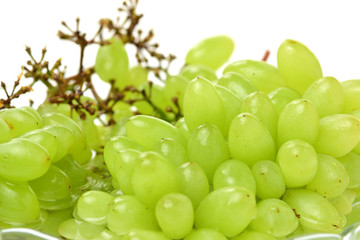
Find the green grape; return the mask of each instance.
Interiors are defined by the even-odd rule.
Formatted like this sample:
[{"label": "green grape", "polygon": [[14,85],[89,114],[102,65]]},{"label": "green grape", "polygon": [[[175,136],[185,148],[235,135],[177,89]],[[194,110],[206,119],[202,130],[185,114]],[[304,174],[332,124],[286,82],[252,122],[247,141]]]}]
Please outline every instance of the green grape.
[{"label": "green grape", "polygon": [[213,69],[216,70],[221,67],[224,63],[228,61],[234,49],[234,41],[230,37],[223,35],[218,35],[220,36],[215,36],[204,39],[198,43],[188,51],[185,60],[186,64],[199,64],[204,65]]},{"label": "green grape", "polygon": [[243,113],[247,112],[252,114],[258,118],[268,130],[272,136],[275,142],[277,138],[277,133],[278,115],[275,108],[273,104],[267,96],[263,92],[257,91],[248,95],[245,99],[241,107],[241,112]]},{"label": "green grape", "polygon": [[242,101],[250,94],[256,91],[256,89],[254,85],[245,77],[241,74],[236,72],[226,72],[228,73],[224,73],[222,77],[218,80],[217,84],[224,87],[228,89],[232,92]]},{"label": "green grape", "polygon": [[352,209],[351,213],[350,213],[346,216],[347,220],[347,226],[349,226],[355,223],[359,223],[360,221],[360,202],[355,203],[352,207]]},{"label": "green grape", "polygon": [[[171,76],[166,79],[164,90],[166,95],[167,99],[171,99],[175,97],[178,99],[178,103],[181,110],[183,110],[183,100],[185,91],[189,81],[186,77],[179,75],[174,75],[176,76]],[[171,106],[176,108],[176,107],[173,103]]]},{"label": "green grape", "polygon": [[10,129],[8,125],[4,119],[0,118],[0,143],[6,142],[10,140],[11,138],[10,133]]},{"label": "green grape", "polygon": [[120,136],[126,136],[126,123],[130,117],[130,116],[126,117],[122,117],[121,119],[117,119],[115,125],[111,125],[113,126],[109,127],[110,131],[108,133],[107,138],[110,139],[113,137]]},{"label": "green grape", "polygon": [[347,187],[351,189],[358,189],[360,186],[360,173],[359,175],[360,169],[360,155],[353,152],[350,152],[344,156],[337,159],[340,161],[340,162],[345,168],[349,176],[349,183]]},{"label": "green grape", "polygon": [[137,115],[130,118],[126,125],[126,132],[127,136],[135,141],[148,150],[152,150],[159,141],[163,138],[171,138],[177,140],[181,145],[186,146],[186,141],[182,135],[181,135],[173,125],[161,119],[150,116],[141,115]]},{"label": "green grape", "polygon": [[270,99],[274,106],[279,116],[280,114],[286,105],[294,100],[299,99],[301,98],[301,94],[299,93],[295,90],[291,88],[287,87],[281,87],[274,90],[268,94],[269,99]]},{"label": "green grape", "polygon": [[0,221],[11,223],[30,223],[35,221],[39,218],[40,212],[39,203],[35,194],[32,190],[27,183],[12,183],[0,178]]},{"label": "green grape", "polygon": [[279,46],[277,54],[277,62],[279,71],[289,87],[291,87],[298,91],[299,93],[303,94],[310,85],[315,81],[322,77],[322,70],[319,62],[315,55],[304,45],[298,41],[287,39]]},{"label": "green grape", "polygon": [[173,139],[169,138],[164,138],[160,140],[160,142],[154,147],[154,151],[159,153],[161,154],[170,162],[176,167],[178,167],[184,163],[189,161],[186,149],[177,141]]},{"label": "green grape", "polygon": [[219,85],[215,85],[216,89],[222,101],[224,107],[225,115],[225,123],[224,132],[227,134],[229,131],[230,126],[232,121],[234,117],[241,113],[241,106],[242,102],[236,95],[226,88]]},{"label": "green grape", "polygon": [[134,167],[135,162],[137,161],[140,156],[141,152],[131,149],[124,149],[126,150],[119,151],[113,160],[114,174],[113,178],[116,179],[120,189],[121,189],[124,194],[134,194],[134,192],[131,183],[131,178]]},{"label": "green grape", "polygon": [[109,205],[106,217],[107,227],[112,231],[118,234],[124,234],[129,231],[133,229],[157,230],[158,228],[154,212],[150,210],[144,205],[134,196],[120,196],[115,198],[111,204]]},{"label": "green grape", "polygon": [[168,193],[175,192],[179,192],[179,178],[177,175],[175,167],[161,155],[157,153],[153,152],[146,152],[141,154],[139,160],[135,162],[134,167],[133,173],[131,179],[132,186],[136,197],[144,204],[149,207],[154,208],[158,200],[164,195]]},{"label": "green grape", "polygon": [[125,102],[121,101],[117,101],[114,105],[113,109],[114,113],[113,117],[116,122],[120,121],[125,117],[129,117],[133,115],[133,114],[131,110],[131,105]]},{"label": "green grape", "polygon": [[41,209],[52,211],[63,210],[67,209],[73,206],[76,200],[77,196],[69,196],[67,197],[59,200],[53,201],[54,200],[47,201],[43,200],[39,200],[39,204]]},{"label": "green grape", "polygon": [[257,214],[254,220],[251,222],[250,227],[255,230],[260,232],[264,232],[269,234],[275,237],[284,237],[289,234],[296,230],[298,224],[298,220],[290,206],[283,201],[278,199],[267,199],[260,201],[257,205]]},{"label": "green grape", "polygon": [[343,193],[347,187],[349,183],[349,176],[345,168],[339,161],[332,157],[324,154],[318,154],[318,169],[315,176],[311,182],[305,188],[310,189],[320,194],[329,199],[333,199],[333,198],[337,197]]},{"label": "green grape", "polygon": [[134,229],[122,236],[121,240],[162,240],[171,240],[167,237],[166,237],[164,233],[155,231],[151,231],[142,229]]},{"label": "green grape", "polygon": [[226,240],[229,238],[226,238],[223,234],[216,230],[209,228],[198,228],[200,229],[195,229],[183,240]]},{"label": "green grape", "polygon": [[105,224],[106,222],[106,217],[109,203],[113,203],[114,197],[105,192],[97,191],[88,191],[82,194],[79,198],[77,202],[77,213],[80,218],[90,223],[98,225]]},{"label": "green grape", "polygon": [[327,116],[320,119],[320,125],[319,134],[314,146],[317,152],[327,154],[334,157],[340,157],[345,155],[351,151],[360,141],[360,121],[353,116],[345,114],[337,114],[333,115]]},{"label": "green grape", "polygon": [[191,136],[191,132],[189,130],[187,126],[184,118],[180,118],[176,123],[175,126],[178,131],[186,140],[187,141],[189,140]]},{"label": "green grape", "polygon": [[221,163],[229,158],[229,152],[228,147],[224,138],[219,129],[215,126],[209,123],[205,123],[194,130],[191,137],[188,142],[187,150],[190,161],[194,162],[201,166],[207,176],[211,185],[214,173],[217,168]]},{"label": "green grape", "polygon": [[194,162],[187,162],[177,168],[177,170],[179,177],[180,192],[187,196],[192,202],[193,208],[196,210],[200,203],[209,193],[209,183],[206,175],[203,169],[199,165]]},{"label": "green grape", "polygon": [[39,114],[41,116],[47,113],[56,112],[58,112],[58,109],[55,104],[48,103],[44,102],[45,103],[40,104],[37,109],[37,111]]},{"label": "green grape", "polygon": [[325,198],[321,195],[310,190],[304,189],[287,189],[286,193],[282,198],[293,210],[298,218],[298,220],[302,227],[307,231],[318,232],[339,233],[343,230],[340,227],[342,220],[340,216],[334,206]]},{"label": "green grape", "polygon": [[356,193],[354,190],[348,189],[347,189],[339,196],[330,200],[330,201],[332,204],[336,209],[340,215],[347,215],[352,212],[352,204],[355,199],[356,195]]},{"label": "green grape", "polygon": [[179,74],[179,75],[184,77],[190,81],[196,78],[204,78],[212,82],[214,82],[218,79],[216,74],[214,70],[206,66],[197,64],[190,64],[192,65],[188,65],[182,68]]},{"label": "green grape", "polygon": [[69,177],[71,188],[76,188],[84,185],[87,181],[88,171],[80,166],[73,158],[71,155],[67,155],[59,161],[54,164]]},{"label": "green grape", "polygon": [[87,146],[92,149],[99,151],[100,151],[101,147],[99,146],[101,145],[99,141],[100,137],[100,135],[99,131],[97,127],[92,119],[86,118],[88,119],[82,120],[80,120],[77,122],[81,128],[86,134],[86,138]]},{"label": "green grape", "polygon": [[353,111],[360,110],[360,79],[355,79],[357,80],[352,80],[342,81],[341,84],[343,90],[344,96],[344,103],[342,112],[345,113],[351,112]]},{"label": "green grape", "polygon": [[[359,120],[360,120],[360,110],[356,110],[358,111],[354,111],[347,114],[349,114],[355,117]],[[352,151],[358,154],[360,154],[360,142],[359,142]]]},{"label": "green grape", "polygon": [[[124,79],[121,81],[116,81],[114,85],[120,89],[126,88],[124,87],[128,86],[133,86],[138,87],[145,83],[147,83],[148,79],[148,70],[145,68],[138,65],[129,69],[129,71],[127,75],[126,74],[126,79]],[[119,73],[122,74],[125,78],[124,74],[125,73]],[[125,68],[124,71],[126,72]]]},{"label": "green grape", "polygon": [[49,155],[51,161],[53,160],[56,155],[59,143],[57,139],[56,135],[47,130],[42,128],[43,129],[36,129],[28,132],[23,135],[21,135],[21,138],[24,138],[36,143],[37,143],[46,149]]},{"label": "green grape", "polygon": [[108,40],[109,44],[104,45],[99,47],[96,57],[95,62],[95,71],[102,80],[106,82],[111,82],[109,81],[114,80],[116,84],[120,84],[126,80],[128,74],[129,62],[127,53],[123,43],[120,39],[114,37]]},{"label": "green grape", "polygon": [[284,143],[289,140],[295,139],[299,139],[307,142],[310,144],[314,144],[317,138],[319,131],[319,118],[317,110],[315,105],[308,100],[302,99],[298,99],[293,101],[286,105],[280,114],[278,124],[278,145],[280,146]]},{"label": "green grape", "polygon": [[257,117],[249,113],[242,113],[234,118],[230,126],[228,142],[230,151],[232,158],[240,160],[251,166],[255,163],[261,160],[271,160],[275,159],[275,145],[271,135],[266,128]]},{"label": "green grape", "polygon": [[313,180],[316,174],[318,167],[318,160],[317,155],[313,147],[309,144],[301,140],[296,139],[288,141],[281,146],[278,151],[276,160],[279,165],[284,177],[285,185],[290,188],[299,187],[304,186]]},{"label": "green grape", "polygon": [[71,155],[73,156],[73,157],[75,161],[79,163],[80,165],[84,165],[88,163],[91,159],[93,154],[91,149],[87,146],[86,148],[81,151]]},{"label": "green grape", "polygon": [[344,100],[344,95],[341,84],[338,80],[333,77],[324,77],[317,80],[310,85],[304,93],[303,98],[310,100],[317,108],[320,118],[329,115],[337,114],[342,112]]},{"label": "green grape", "polygon": [[0,111],[0,118],[1,118],[5,121],[8,126],[10,130],[10,138],[14,138],[19,136],[29,131],[36,129],[41,128],[43,125],[42,121],[38,121],[33,115],[33,114],[21,109],[11,108],[13,109],[7,109]]},{"label": "green grape", "polygon": [[60,200],[66,198],[70,196],[70,187],[71,189],[70,181],[68,177],[65,173],[55,166],[51,165],[47,172],[39,178],[28,182],[30,186],[34,191],[39,200],[48,201],[53,201]]},{"label": "green grape", "polygon": [[214,190],[222,188],[228,186],[238,186],[246,188],[251,191],[255,194],[256,192],[256,183],[253,175],[248,165],[239,160],[232,159],[224,162],[219,165],[215,172],[213,179],[213,186]]},{"label": "green grape", "polygon": [[273,236],[266,233],[256,231],[252,230],[246,230],[239,235],[231,239],[232,240],[275,240],[278,238],[273,237]]},{"label": "green grape", "polygon": [[114,162],[119,152],[126,149],[130,149],[139,151],[143,151],[144,150],[142,146],[141,146],[133,140],[127,137],[123,136],[112,137],[105,145],[104,150],[104,159],[108,170],[114,177]]},{"label": "green grape", "polygon": [[72,240],[79,239],[77,240],[83,239],[80,235],[78,231],[78,224],[76,220],[72,218],[69,219],[60,224],[58,230],[60,235],[65,238],[68,239],[74,239]]},{"label": "green grape", "polygon": [[285,183],[283,175],[279,166],[275,162],[268,160],[263,160],[254,164],[251,169],[254,178],[256,183],[256,194],[260,199],[275,198],[280,198],[285,192]]},{"label": "green grape", "polygon": [[73,209],[69,208],[68,209],[56,211],[48,213],[47,217],[46,217],[45,221],[41,226],[39,230],[45,233],[49,234],[53,236],[59,237],[60,236],[58,230],[59,225],[66,220],[72,217],[72,210]]},{"label": "green grape", "polygon": [[42,122],[40,114],[33,108],[28,106],[24,106],[20,108],[18,108],[19,110],[24,111],[32,115],[36,120],[39,124],[39,128],[42,128],[43,126],[43,122]]},{"label": "green grape", "polygon": [[195,227],[200,228],[207,227],[216,229],[228,237],[233,237],[241,233],[245,229],[256,214],[256,205],[255,196],[253,192],[243,187],[231,186],[212,191],[200,204],[195,214]]},{"label": "green grape", "polygon": [[164,195],[157,203],[155,211],[156,218],[162,231],[164,232],[167,237],[174,239],[181,239],[187,236],[191,231],[193,227],[194,217],[194,211],[191,200],[186,196],[180,193],[169,193],[171,194]]},{"label": "green grape", "polygon": [[42,146],[27,139],[14,139],[8,142],[0,144],[0,176],[12,181],[27,181],[35,179],[45,174],[49,168],[50,164],[50,158],[48,152]]},{"label": "green grape", "polygon": [[97,225],[89,222],[83,221],[79,221],[78,224],[78,233],[85,239],[95,239],[99,238],[101,234],[105,229],[106,227],[103,225]]},{"label": "green grape", "polygon": [[277,68],[263,61],[247,60],[240,60],[230,64],[224,69],[223,73],[232,72],[240,73],[250,81],[255,86],[257,90],[261,91],[267,94],[277,88],[286,86],[286,83]]},{"label": "green grape", "polygon": [[194,130],[199,126],[205,123],[209,123],[213,124],[219,128],[221,132],[225,133],[224,132],[225,110],[221,99],[215,88],[212,83],[207,80],[203,78],[196,78],[189,83],[186,89],[184,97],[184,116],[186,124],[191,133]]},{"label": "green grape", "polygon": [[52,125],[61,126],[69,128],[72,132],[74,137],[74,141],[72,145],[70,146],[69,151],[70,154],[74,154],[78,153],[82,151],[86,148],[86,136],[84,132],[76,122],[70,118],[63,115],[59,113],[49,113],[42,116],[42,119],[45,125]]},{"label": "green grape", "polygon": [[74,136],[72,132],[69,128],[62,126],[48,125],[41,129],[43,129],[49,132],[55,136],[57,140],[57,150],[55,155],[52,160],[53,163],[57,162],[68,154],[70,148],[74,141]]},{"label": "green grape", "polygon": [[301,237],[303,235],[307,234],[302,227],[301,224],[298,224],[298,226],[296,230],[290,234],[288,235],[286,239],[291,239],[295,238],[296,239],[295,237]]}]

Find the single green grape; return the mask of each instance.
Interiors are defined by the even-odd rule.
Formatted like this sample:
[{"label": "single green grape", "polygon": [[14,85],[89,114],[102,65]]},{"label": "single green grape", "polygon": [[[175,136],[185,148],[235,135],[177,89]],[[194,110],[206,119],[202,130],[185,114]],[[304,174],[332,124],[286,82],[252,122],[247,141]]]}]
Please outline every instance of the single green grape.
[{"label": "single green grape", "polygon": [[56,137],[57,143],[57,148],[56,153],[52,160],[52,164],[60,160],[66,156],[69,152],[69,150],[75,139],[73,134],[71,130],[69,128],[62,126],[52,125],[48,125],[41,129],[43,129],[52,134]]},{"label": "single green grape", "polygon": [[[118,81],[115,82],[115,86],[119,88],[121,90],[127,86],[131,86],[140,87],[142,84],[147,83],[148,79],[148,70],[141,66],[137,65],[135,66],[130,68],[127,75],[126,75],[126,79],[125,79]],[[125,75],[124,73],[119,73],[122,74],[118,76],[121,76]],[[124,70],[126,73],[126,70],[124,66]]]},{"label": "single green grape", "polygon": [[234,41],[230,37],[223,35],[218,35],[220,36],[215,36],[204,39],[198,43],[188,51],[185,60],[186,64],[201,64],[216,70],[221,67],[224,63],[228,61],[234,49]]},{"label": "single green grape", "polygon": [[154,151],[159,153],[161,154],[170,162],[176,167],[178,167],[184,163],[189,161],[187,152],[185,148],[177,141],[173,139],[169,138],[164,138],[160,140],[160,142],[154,147]]},{"label": "single green grape", "polygon": [[301,94],[299,93],[295,90],[291,88],[287,87],[281,87],[274,90],[268,94],[269,99],[270,99],[274,106],[279,116],[280,114],[286,105],[294,100],[299,99],[301,98]]},{"label": "single green grape", "polygon": [[281,75],[285,80],[288,86],[296,90],[300,93],[303,94],[310,85],[315,81],[322,77],[322,70],[319,62],[315,55],[303,44],[297,41],[293,40],[287,39],[279,47],[277,53],[277,63],[279,71]]},{"label": "single green grape", "polygon": [[88,170],[85,169],[76,162],[71,155],[67,155],[64,157],[59,161],[54,164],[57,167],[66,174],[69,178],[71,187],[76,188],[82,186],[87,183]]},{"label": "single green grape", "polygon": [[239,73],[235,72],[227,72],[223,74],[223,76],[217,81],[217,85],[223,86],[224,87],[228,89],[232,92],[242,101],[250,94],[256,91],[255,87],[246,77]]},{"label": "single green grape", "polygon": [[356,197],[356,193],[354,190],[348,189],[347,189],[342,194],[337,197],[330,200],[331,204],[336,208],[337,212],[341,215],[347,215],[351,213],[352,211],[352,205]]},{"label": "single green grape", "polygon": [[340,162],[345,168],[347,173],[349,176],[349,183],[347,187],[351,189],[358,189],[360,186],[360,177],[359,173],[360,169],[360,155],[356,153],[352,152],[350,152],[344,156],[337,158]]},{"label": "single green grape", "polygon": [[191,135],[191,133],[188,128],[185,121],[184,117],[180,118],[176,123],[175,126],[178,131],[187,141],[190,139]]},{"label": "single green grape", "polygon": [[[164,89],[167,99],[171,99],[175,97],[177,98],[179,106],[181,111],[183,110],[183,104],[184,94],[189,81],[190,80],[185,77],[180,75],[177,75],[173,76],[169,76],[166,80]],[[176,107],[172,102],[171,106],[175,109],[176,109]]]},{"label": "single green grape", "polygon": [[206,66],[197,64],[191,64],[182,68],[179,74],[179,75],[184,77],[189,81],[199,77],[204,78],[212,82],[214,82],[218,79],[215,71],[212,69]]},{"label": "single green grape", "polygon": [[218,231],[211,228],[196,228],[198,229],[193,229],[193,231],[183,240],[227,240],[228,238]]},{"label": "single green grape", "polygon": [[353,111],[360,110],[360,79],[355,79],[357,80],[352,80],[342,81],[341,84],[343,90],[344,96],[344,103],[342,112],[345,113],[351,112]]}]

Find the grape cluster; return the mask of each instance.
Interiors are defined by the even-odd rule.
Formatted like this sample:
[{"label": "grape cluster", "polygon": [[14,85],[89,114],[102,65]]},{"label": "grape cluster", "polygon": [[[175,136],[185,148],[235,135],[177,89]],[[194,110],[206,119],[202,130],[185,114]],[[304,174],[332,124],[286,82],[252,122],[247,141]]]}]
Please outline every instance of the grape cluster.
[{"label": "grape cluster", "polygon": [[[90,113],[85,120],[75,113],[70,118],[67,104],[43,104],[38,110],[28,107],[0,111],[0,228],[8,228],[18,226],[37,229],[43,232],[69,239],[85,239],[160,240],[164,239],[209,240],[284,239],[309,233],[342,233],[345,227],[359,221],[360,177],[360,79],[340,82],[333,77],[324,77],[318,60],[308,48],[298,41],[286,40],[280,46],[277,53],[277,68],[263,61],[243,60],[231,63],[224,68],[222,76],[218,78],[215,72],[230,58],[235,45],[229,37],[218,36],[203,40],[191,49],[186,56],[186,64],[177,75],[169,76],[164,86],[155,84],[146,89],[147,70],[139,66],[129,69],[126,51],[120,40],[112,39],[111,44],[100,47],[95,64],[95,72],[106,82],[114,81],[115,86],[121,88],[130,84],[151,91],[152,103],[161,108],[177,108],[185,116],[174,123],[149,115],[131,116],[131,106],[122,102],[114,104],[116,125],[106,127],[97,125]],[[146,114],[150,102],[140,102],[134,107]],[[176,113],[168,111],[167,118]]]}]

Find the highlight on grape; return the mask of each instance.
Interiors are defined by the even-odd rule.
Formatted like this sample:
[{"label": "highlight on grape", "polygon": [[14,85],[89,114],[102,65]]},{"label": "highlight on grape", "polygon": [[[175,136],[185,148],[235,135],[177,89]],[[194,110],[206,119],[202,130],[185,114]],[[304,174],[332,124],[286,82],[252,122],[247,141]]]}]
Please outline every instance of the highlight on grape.
[{"label": "highlight on grape", "polygon": [[[124,40],[128,33],[108,19],[100,23],[115,34],[110,38],[99,42],[99,49],[92,68],[82,66],[76,76],[68,77],[62,75],[61,62],[57,62],[50,71],[42,60],[28,63],[34,70],[24,68],[25,76],[50,85],[47,99],[36,109],[30,106],[13,107],[12,101],[29,91],[26,86],[17,90],[21,77],[17,80],[12,93],[2,84],[7,99],[0,99],[0,224],[0,229],[19,227],[31,228],[56,237],[78,240],[145,240],[164,239],[205,240],[287,239],[313,233],[327,233],[340,234],[349,226],[360,221],[360,79],[340,81],[330,76],[324,76],[319,62],[313,52],[297,40],[284,40],[277,49],[277,67],[259,60],[241,60],[228,63],[235,45],[229,36],[214,36],[201,41],[188,51],[183,68],[172,76],[164,66],[152,67],[145,60],[144,51],[161,62],[170,63],[174,57],[156,53],[156,45],[148,45],[137,52],[138,65],[130,67],[125,44],[139,44],[139,39]],[[93,88],[91,76],[95,74],[111,86],[108,98],[102,100]],[[162,84],[148,81],[150,74],[163,80]],[[124,6],[135,11],[127,13],[137,17],[135,3]],[[85,91],[92,91],[93,97],[83,96]],[[60,33],[62,39],[69,40],[68,35]],[[149,44],[151,35],[142,44]],[[224,65],[223,73],[217,71]]]}]

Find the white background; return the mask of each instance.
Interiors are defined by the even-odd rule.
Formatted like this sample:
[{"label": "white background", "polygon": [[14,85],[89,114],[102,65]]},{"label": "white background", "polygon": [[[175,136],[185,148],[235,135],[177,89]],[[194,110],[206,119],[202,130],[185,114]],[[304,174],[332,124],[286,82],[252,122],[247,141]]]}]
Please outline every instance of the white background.
[{"label": "white background", "polygon": [[[145,14],[140,25],[144,30],[155,29],[155,41],[160,43],[160,51],[164,53],[172,53],[176,55],[177,59],[171,70],[174,75],[182,64],[187,50],[198,41],[206,37],[221,34],[229,35],[234,39],[236,46],[231,61],[243,59],[261,59],[266,49],[271,51],[269,63],[276,65],[276,50],[283,40],[289,38],[299,40],[309,47],[318,58],[322,66],[324,75],[336,77],[341,81],[360,78],[360,1],[354,0],[295,0],[191,0],[140,0],[138,11]],[[78,66],[79,55],[77,47],[71,43],[59,40],[56,34],[59,29],[65,30],[59,23],[64,19],[70,26],[74,26],[76,16],[81,18],[81,28],[91,36],[97,29],[97,23],[100,18],[106,17],[115,18],[118,14],[116,9],[121,5],[121,1],[115,0],[63,0],[59,1],[43,0],[0,0],[0,80],[11,86],[28,58],[24,50],[25,45],[31,46],[36,57],[40,56],[41,49],[46,46],[48,50],[47,57],[51,65],[57,58],[61,57],[64,65],[68,66],[69,75],[75,73]],[[26,104],[29,98],[35,99],[38,105],[46,94],[40,83],[35,88],[37,94],[26,95],[20,104]],[[95,45],[86,52],[85,66],[93,65],[96,52]]]}]

